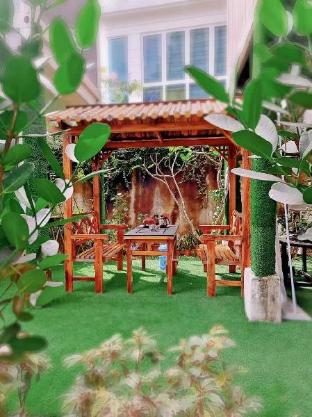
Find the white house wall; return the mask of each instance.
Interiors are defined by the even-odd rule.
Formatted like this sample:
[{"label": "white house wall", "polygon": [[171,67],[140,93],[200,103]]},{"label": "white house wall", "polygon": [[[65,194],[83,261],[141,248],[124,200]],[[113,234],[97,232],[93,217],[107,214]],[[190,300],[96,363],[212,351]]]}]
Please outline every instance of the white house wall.
[{"label": "white house wall", "polygon": [[[145,8],[132,10],[125,12],[121,9],[118,13],[117,6],[111,14],[108,9],[104,7],[98,44],[98,52],[100,59],[100,63],[99,67],[100,77],[104,78],[104,73],[108,66],[108,39],[113,37],[128,36],[128,81],[130,82],[135,80],[142,84],[142,67],[143,63],[142,50],[142,34],[170,31],[181,29],[201,27],[212,25],[226,25],[227,15],[226,0],[212,0],[198,1],[194,0],[182,1],[174,0],[168,1],[160,0],[148,2],[150,8]],[[142,92],[134,94],[130,99],[132,101],[140,101],[142,98]],[[144,0],[130,1],[125,4],[132,3],[133,8],[135,3],[147,4]],[[102,97],[104,101],[107,97],[105,93],[105,85],[102,84]],[[168,7],[150,7],[160,3],[166,3]]]}]

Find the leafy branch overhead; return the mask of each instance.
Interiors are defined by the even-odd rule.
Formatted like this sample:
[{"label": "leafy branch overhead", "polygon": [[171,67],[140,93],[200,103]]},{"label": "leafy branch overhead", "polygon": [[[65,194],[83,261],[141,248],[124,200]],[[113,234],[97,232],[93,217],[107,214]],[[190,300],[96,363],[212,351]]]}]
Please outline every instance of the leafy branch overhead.
[{"label": "leafy branch overhead", "polygon": [[312,120],[311,116],[312,102],[312,3],[308,0],[297,0],[292,11],[287,10],[281,1],[262,0],[259,13],[261,23],[267,31],[266,38],[276,39],[270,43],[265,41],[256,43],[254,53],[261,63],[261,72],[257,78],[250,81],[245,85],[242,95],[238,91],[231,97],[220,82],[200,69],[192,66],[186,67],[187,72],[208,94],[227,105],[225,113],[208,115],[206,119],[210,124],[230,132],[237,145],[247,150],[257,158],[270,162],[270,172],[257,172],[236,168],[233,173],[254,179],[274,182],[269,195],[275,201],[295,206],[312,204],[311,152],[312,148]]},{"label": "leafy branch overhead", "polygon": [[[81,135],[79,140],[68,149],[73,151],[76,145],[75,169],[71,178],[64,178],[62,167],[46,141],[47,135],[38,138],[34,135],[27,134],[34,122],[45,114],[49,107],[59,96],[74,93],[79,87],[86,71],[85,50],[95,45],[101,13],[100,5],[97,0],[86,0],[78,14],[73,28],[69,27],[63,19],[56,17],[47,28],[43,21],[46,13],[64,2],[63,0],[28,0],[27,5],[30,18],[28,31],[22,33],[19,28],[13,26],[19,3],[12,0],[0,0],[0,52],[1,56],[0,69],[0,136],[3,142],[0,152],[0,284],[3,290],[0,296],[0,362],[3,354],[7,361],[20,361],[25,353],[41,350],[46,346],[46,342],[41,336],[32,336],[22,332],[22,322],[33,318],[28,310],[38,302],[42,292],[49,286],[51,290],[56,285],[47,279],[46,270],[66,261],[66,256],[58,253],[59,243],[40,232],[54,226],[56,222],[49,222],[53,210],[72,196],[76,175],[81,163],[91,159],[102,149],[111,134],[109,126],[102,124],[90,125]],[[44,35],[47,30],[49,37],[49,46],[57,67],[53,79],[55,94],[51,101],[44,103],[45,96],[42,70],[37,62],[43,55]],[[34,177],[35,166],[30,162],[32,149],[29,143],[21,143],[21,138],[36,141],[43,158],[54,172],[56,179],[51,181],[47,178]],[[15,317],[15,322],[10,325],[6,324],[5,314],[9,305]],[[19,39],[14,49],[6,36],[13,32]],[[75,217],[61,222],[65,224],[76,219]]]}]

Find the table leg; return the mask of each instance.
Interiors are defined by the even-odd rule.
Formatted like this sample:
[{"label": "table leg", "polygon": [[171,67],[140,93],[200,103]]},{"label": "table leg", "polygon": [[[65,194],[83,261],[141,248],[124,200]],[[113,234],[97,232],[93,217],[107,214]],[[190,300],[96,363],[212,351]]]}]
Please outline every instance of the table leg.
[{"label": "table leg", "polygon": [[127,289],[128,293],[132,293],[133,291],[133,286],[132,267],[132,255],[131,242],[127,242],[126,245],[126,250],[127,268]]},{"label": "table leg", "polygon": [[306,272],[307,272],[307,250],[304,246],[302,249],[302,259],[303,271]]},{"label": "table leg", "polygon": [[284,280],[285,281],[288,277],[289,271],[288,260],[287,247],[286,243],[281,243],[281,253],[282,265],[282,269]]},{"label": "table leg", "polygon": [[208,241],[207,244],[207,251],[208,255],[207,264],[207,295],[213,298],[216,294],[216,290],[215,269],[215,242],[213,241]]},{"label": "table leg", "polygon": [[174,251],[173,258],[174,256],[173,267],[173,275],[175,275],[177,271],[177,261],[178,263],[177,255],[178,257],[177,252],[176,244],[176,240],[175,238],[173,245],[174,243]]},{"label": "table leg", "polygon": [[174,249],[174,245],[172,240],[171,240],[167,242],[167,264],[168,272],[167,291],[168,295],[172,295],[172,291],[173,287],[172,283],[173,273],[173,263]]},{"label": "table leg", "polygon": [[[142,271],[145,271],[146,267],[146,259],[145,255],[142,255],[141,258]],[[142,245],[142,250],[145,251],[146,249],[146,245],[144,242]]]}]

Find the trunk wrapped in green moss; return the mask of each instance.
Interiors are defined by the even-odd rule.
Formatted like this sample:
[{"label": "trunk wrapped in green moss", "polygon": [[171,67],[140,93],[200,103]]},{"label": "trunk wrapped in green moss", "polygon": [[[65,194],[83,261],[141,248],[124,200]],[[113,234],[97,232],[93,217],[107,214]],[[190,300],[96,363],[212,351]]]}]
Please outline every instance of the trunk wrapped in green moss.
[{"label": "trunk wrapped in green moss", "polygon": [[[276,203],[269,197],[269,193],[272,183],[270,182],[255,180],[251,180],[251,256],[252,270],[257,277],[263,277],[271,275],[275,273],[275,246],[276,224]],[[253,168],[255,171],[268,172],[270,166],[269,162],[261,159],[255,159],[253,162]]]}]

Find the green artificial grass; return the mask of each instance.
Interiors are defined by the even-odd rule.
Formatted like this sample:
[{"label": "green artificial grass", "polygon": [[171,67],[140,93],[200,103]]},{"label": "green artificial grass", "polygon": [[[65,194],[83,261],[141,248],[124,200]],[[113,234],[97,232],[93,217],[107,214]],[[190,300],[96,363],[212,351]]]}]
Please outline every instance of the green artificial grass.
[{"label": "green artificial grass", "polygon": [[[206,282],[200,261],[192,258],[180,258],[178,273],[174,279],[174,296],[167,297],[165,277],[158,269],[157,260],[147,260],[147,272],[142,272],[139,268],[139,263],[134,262],[134,294],[128,295],[126,291],[126,279],[125,272],[117,272],[115,264],[105,266],[105,294],[95,295],[93,283],[76,283],[74,293],[66,294],[59,288],[59,297],[47,306],[36,310],[34,320],[24,325],[29,332],[43,335],[47,338],[49,345],[46,352],[51,358],[54,367],[32,386],[28,400],[28,411],[31,416],[61,416],[62,397],[73,383],[78,369],[65,369],[62,362],[67,355],[93,348],[109,337],[118,332],[127,338],[132,330],[142,326],[156,337],[162,350],[178,343],[180,339],[191,335],[206,333],[213,325],[223,324],[238,346],[225,352],[225,358],[227,362],[243,366],[249,371],[236,381],[242,385],[247,393],[262,397],[264,407],[259,417],[312,417],[311,387],[312,383],[312,362],[310,358],[312,335],[312,322],[286,322],[281,325],[276,325],[265,323],[248,323],[244,315],[243,302],[238,288],[218,288],[217,297],[209,299],[206,295]],[[312,314],[312,291],[302,289],[298,294],[298,300],[303,302],[304,307]],[[59,269],[54,274],[54,280],[63,279],[63,270]],[[81,265],[78,270],[82,274],[88,274],[89,266]]]}]

